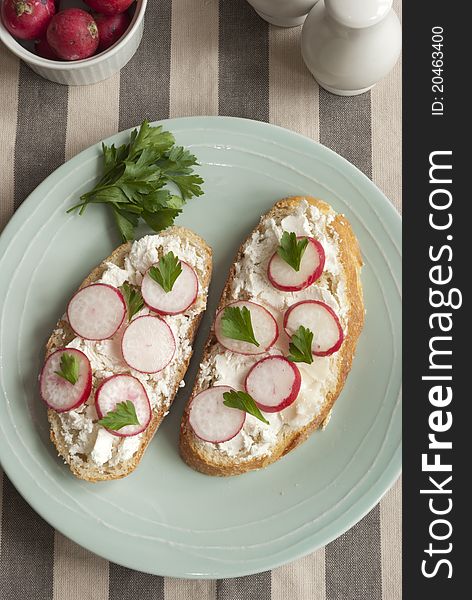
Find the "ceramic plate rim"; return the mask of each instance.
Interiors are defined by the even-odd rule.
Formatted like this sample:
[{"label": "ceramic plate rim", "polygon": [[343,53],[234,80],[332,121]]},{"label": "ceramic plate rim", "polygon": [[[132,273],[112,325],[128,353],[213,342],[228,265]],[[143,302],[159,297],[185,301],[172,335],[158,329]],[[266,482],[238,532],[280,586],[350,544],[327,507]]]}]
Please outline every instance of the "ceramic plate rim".
[{"label": "ceramic plate rim", "polygon": [[[177,570],[172,573],[151,572],[160,575],[201,579],[211,579],[219,577],[234,577],[252,574],[277,567],[302,557],[337,538],[350,528],[371,510],[394,483],[401,472],[401,441],[392,453],[388,466],[371,486],[350,506],[347,512],[329,523],[328,531],[321,542],[313,543],[309,535],[299,543],[300,550],[284,552],[279,560],[268,560],[264,565],[246,569],[242,565],[234,566],[228,571],[219,571],[200,573]],[[246,127],[254,128],[256,135],[258,130],[267,132],[270,137],[272,131],[276,130],[286,137],[286,142],[289,146],[292,138],[300,140],[309,145],[317,146],[319,150],[335,161],[352,176],[356,177],[361,184],[383,200],[378,206],[380,213],[387,218],[386,227],[399,242],[401,238],[401,217],[391,203],[369,178],[348,161],[323,145],[295,132],[268,123],[235,117],[185,117],[162,120],[155,122],[178,132],[180,123],[184,126],[188,124],[206,126],[210,128],[212,123],[219,127],[227,122],[240,122]],[[54,516],[28,492],[28,478],[23,479],[24,472],[16,470],[19,462],[16,455],[12,455],[0,437],[0,456],[3,469],[19,492],[38,514],[54,528],[84,547],[95,553],[93,545],[87,545],[87,540],[81,540],[79,536],[70,533],[65,526],[59,527],[54,522]],[[16,211],[4,229],[0,237],[0,252],[6,249],[26,214],[37,197],[45,190],[50,188],[57,177],[81,162],[84,155],[90,152],[98,144],[93,144],[56,169],[41,183],[30,194]],[[124,560],[119,551],[112,548],[98,554],[117,564],[138,570],[142,570],[136,560]],[[104,140],[106,142],[133,129],[129,128]]]}]

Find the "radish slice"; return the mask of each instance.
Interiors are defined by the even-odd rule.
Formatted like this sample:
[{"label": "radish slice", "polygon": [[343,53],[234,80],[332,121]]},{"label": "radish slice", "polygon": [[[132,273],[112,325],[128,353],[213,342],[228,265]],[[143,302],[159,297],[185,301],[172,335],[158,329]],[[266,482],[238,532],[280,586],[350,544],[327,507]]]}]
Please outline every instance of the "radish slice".
[{"label": "radish slice", "polygon": [[259,344],[259,346],[243,341],[237,340],[224,336],[221,330],[221,321],[226,307],[219,311],[216,317],[215,324],[215,334],[219,343],[229,350],[238,353],[248,355],[255,355],[264,353],[275,343],[278,337],[278,327],[275,319],[269,311],[262,306],[253,302],[245,301],[238,301],[229,304],[226,306],[245,307],[250,311],[252,326],[255,338]]},{"label": "radish slice", "polygon": [[127,425],[118,430],[106,429],[115,436],[125,437],[137,435],[146,429],[151,419],[152,412],[149,400],[146,392],[141,382],[133,376],[124,374],[112,376],[104,380],[96,390],[95,399],[95,404],[98,416],[101,419],[110,412],[115,410],[117,404],[121,402],[131,401],[134,405],[139,425]]},{"label": "radish slice", "polygon": [[259,408],[266,412],[278,412],[291,405],[297,399],[301,384],[301,376],[299,370],[296,365],[282,356],[269,356],[258,361],[251,369],[246,377],[245,386],[247,392],[254,400]]},{"label": "radish slice", "polygon": [[[72,410],[85,403],[90,394],[92,386],[92,374],[90,362],[85,354],[76,349],[63,348],[57,350],[51,354],[46,360],[40,375],[40,393],[43,400],[49,407],[59,413]],[[73,384],[55,373],[61,370],[61,359],[64,354],[74,355],[79,362],[79,373],[77,382]]]},{"label": "radish slice", "polygon": [[84,339],[95,340],[107,339],[113,336],[122,324],[126,311],[126,304],[120,291],[116,288],[107,284],[97,283],[81,288],[71,299],[67,308],[67,317],[71,327],[76,334]]},{"label": "radish slice", "polygon": [[336,314],[328,305],[323,302],[314,300],[309,300],[297,303],[289,308],[286,312],[284,318],[284,327],[287,335],[292,336],[298,329],[302,325],[311,330],[313,334],[312,351],[315,356],[328,356],[339,350],[344,338],[342,327]]},{"label": "radish slice", "polygon": [[[308,237],[308,244],[302,257],[299,271],[296,271],[275,252],[269,262],[268,269],[268,278],[273,286],[282,291],[286,291],[291,292],[303,290],[313,284],[321,275],[323,271],[325,262],[325,255],[323,247],[315,238]],[[302,239],[303,235],[296,238]]]},{"label": "radish slice", "polygon": [[173,315],[181,313],[188,309],[194,302],[198,293],[198,280],[193,268],[183,261],[181,261],[182,272],[176,280],[171,291],[166,293],[160,285],[151,278],[148,270],[142,282],[141,291],[144,301],[150,309],[159,313]]},{"label": "radish slice", "polygon": [[154,373],[160,371],[166,367],[174,356],[175,350],[175,341],[172,331],[167,323],[158,317],[154,316],[142,316],[135,319],[129,324],[124,333],[122,340],[122,353],[125,361],[131,368],[144,373]]},{"label": "radish slice", "polygon": [[201,392],[194,397],[191,402],[189,416],[189,423],[197,437],[205,441],[213,443],[221,443],[229,440],[236,436],[242,428],[244,424],[246,416],[245,412],[238,409],[230,408],[223,404],[224,399],[223,393],[232,391],[232,388],[227,386],[214,386]]}]

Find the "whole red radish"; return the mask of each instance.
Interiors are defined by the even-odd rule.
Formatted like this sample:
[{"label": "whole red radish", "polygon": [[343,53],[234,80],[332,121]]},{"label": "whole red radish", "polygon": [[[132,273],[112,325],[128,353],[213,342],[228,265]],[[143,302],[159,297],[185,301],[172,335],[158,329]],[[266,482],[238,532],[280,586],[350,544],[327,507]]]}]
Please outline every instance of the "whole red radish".
[{"label": "whole red radish", "polygon": [[6,28],[15,38],[28,40],[39,38],[43,36],[55,12],[55,7],[54,0],[3,0],[1,8],[1,13],[3,22]]},{"label": "whole red radish", "polygon": [[39,40],[35,42],[34,50],[37,55],[50,60],[59,60],[56,54],[47,41],[46,37],[44,37]]},{"label": "whole red radish", "polygon": [[84,0],[88,6],[89,6],[95,11],[102,14],[107,15],[115,15],[123,12],[127,10],[134,0]]},{"label": "whole red radish", "polygon": [[120,39],[127,29],[130,23],[130,17],[126,12],[114,15],[109,15],[99,14],[94,17],[98,28],[99,36],[99,50],[103,51],[111,46]]},{"label": "whole red radish", "polygon": [[59,58],[66,60],[78,60],[87,58],[94,54],[99,44],[99,37],[97,25],[91,15],[82,9],[74,8],[70,8],[59,12],[52,19],[47,29],[47,40]]}]

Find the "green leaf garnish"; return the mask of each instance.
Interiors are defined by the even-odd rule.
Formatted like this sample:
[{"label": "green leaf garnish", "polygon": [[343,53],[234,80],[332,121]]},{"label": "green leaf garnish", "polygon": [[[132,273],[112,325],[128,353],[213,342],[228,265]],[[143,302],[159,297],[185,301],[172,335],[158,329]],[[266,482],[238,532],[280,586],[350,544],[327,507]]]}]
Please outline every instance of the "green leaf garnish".
[{"label": "green leaf garnish", "polygon": [[127,315],[128,321],[131,321],[132,317],[142,309],[144,305],[144,302],[140,290],[131,286],[129,283],[125,282],[120,288],[126,303],[127,307]]},{"label": "green leaf garnish", "polygon": [[303,238],[298,241],[295,232],[286,232],[285,230],[282,236],[280,245],[277,249],[277,254],[296,271],[299,272],[302,257],[308,244],[308,238]]},{"label": "green leaf garnish", "polygon": [[234,391],[226,392],[222,395],[224,399],[223,404],[231,408],[236,408],[252,415],[266,424],[270,424],[268,420],[264,417],[251,396],[245,392],[232,390]]},{"label": "green leaf garnish", "polygon": [[60,371],[55,371],[55,375],[56,374],[69,382],[73,385],[77,383],[79,375],[79,361],[76,355],[67,353],[66,352],[62,354],[60,364]]},{"label": "green leaf garnish", "polygon": [[312,346],[313,334],[311,330],[301,325],[296,332],[292,335],[289,347],[290,355],[286,358],[293,362],[304,362],[310,365],[313,361]]},{"label": "green leaf garnish", "polygon": [[250,311],[244,305],[242,308],[233,306],[229,306],[225,308],[221,321],[221,330],[224,336],[233,339],[247,342],[259,347],[260,345],[256,339],[253,330]]},{"label": "green leaf garnish", "polygon": [[175,282],[182,272],[181,262],[170,250],[170,252],[162,256],[156,266],[152,266],[148,271],[151,278],[162,287],[163,290],[167,293],[171,291]]},{"label": "green leaf garnish", "polygon": [[[196,157],[187,150],[175,144],[174,136],[169,132],[163,131],[161,126],[151,127],[145,119],[140,127],[131,133],[129,143],[118,147],[102,144],[103,162],[103,172],[101,178],[92,190],[82,195],[79,203],[70,208],[67,212],[78,211],[81,215],[89,204],[107,204],[110,208],[123,240],[128,241],[134,239],[135,231],[140,219],[144,220],[151,229],[158,231],[172,224],[188,199],[202,194],[201,185],[204,181],[194,171],[193,167],[197,164]],[[179,189],[181,196],[172,195],[170,191],[162,188],[169,183],[174,184]]]},{"label": "green leaf garnish", "polygon": [[122,428],[129,425],[138,425],[140,424],[136,414],[135,405],[129,400],[117,403],[114,410],[107,413],[103,418],[98,421],[99,424],[108,429],[115,431],[117,431]]}]

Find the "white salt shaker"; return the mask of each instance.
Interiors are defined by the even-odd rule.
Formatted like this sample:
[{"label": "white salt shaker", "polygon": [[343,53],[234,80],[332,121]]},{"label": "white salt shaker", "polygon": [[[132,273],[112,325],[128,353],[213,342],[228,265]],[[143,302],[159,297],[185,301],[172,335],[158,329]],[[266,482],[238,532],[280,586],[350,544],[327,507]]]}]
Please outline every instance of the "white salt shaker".
[{"label": "white salt shaker", "polygon": [[319,0],[310,12],[303,25],[301,45],[304,61],[315,78],[323,88],[337,95],[348,96],[360,94],[367,91],[388,74],[395,64],[401,51],[401,26],[398,18],[392,7],[392,0]]},{"label": "white salt shaker", "polygon": [[318,0],[247,0],[262,18],[272,24],[283,27],[293,27],[302,24],[308,13]]}]

